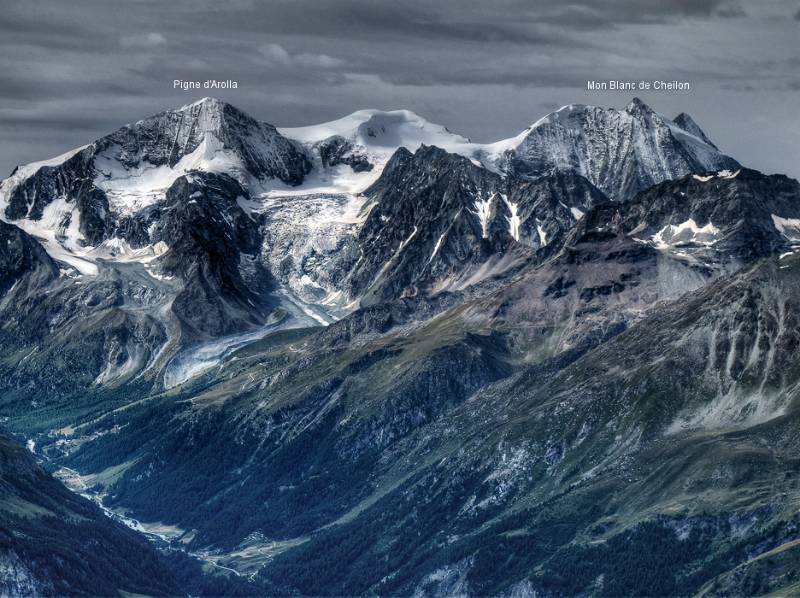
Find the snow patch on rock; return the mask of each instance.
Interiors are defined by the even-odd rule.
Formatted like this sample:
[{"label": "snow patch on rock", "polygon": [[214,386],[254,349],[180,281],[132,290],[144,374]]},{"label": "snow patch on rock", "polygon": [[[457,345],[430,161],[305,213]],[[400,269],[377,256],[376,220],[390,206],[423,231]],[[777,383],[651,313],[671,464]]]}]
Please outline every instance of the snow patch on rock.
[{"label": "snow patch on rock", "polygon": [[772,214],[771,216],[775,229],[788,240],[794,242],[800,242],[800,219],[792,218],[785,218]]},{"label": "snow patch on rock", "polygon": [[708,246],[712,245],[718,241],[720,237],[720,229],[715,226],[710,222],[701,227],[697,225],[698,224],[691,218],[677,225],[668,225],[664,227],[654,235],[652,237],[652,241],[655,246],[659,248],[668,248],[683,243],[693,243],[702,244]]}]

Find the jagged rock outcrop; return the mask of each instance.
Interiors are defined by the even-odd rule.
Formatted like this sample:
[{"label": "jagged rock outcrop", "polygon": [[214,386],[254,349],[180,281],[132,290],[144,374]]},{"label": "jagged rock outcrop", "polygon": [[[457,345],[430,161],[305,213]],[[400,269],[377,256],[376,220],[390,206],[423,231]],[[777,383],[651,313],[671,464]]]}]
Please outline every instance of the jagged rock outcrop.
[{"label": "jagged rock outcrop", "polygon": [[164,252],[153,267],[163,275],[178,277],[184,285],[172,304],[172,309],[197,335],[217,336],[262,323],[278,302],[267,298],[271,285],[270,276],[260,262],[261,243],[258,222],[241,207],[249,198],[248,192],[231,176],[197,172],[180,178],[167,190],[166,198],[152,217],[152,243],[160,244]]},{"label": "jagged rock outcrop", "polygon": [[27,276],[30,286],[42,288],[58,276],[58,267],[38,242],[28,234],[13,225],[0,221],[0,298],[22,279]]},{"label": "jagged rock outcrop", "polygon": [[319,153],[323,166],[327,167],[331,167],[343,164],[349,166],[355,172],[366,172],[371,171],[374,167],[366,153],[359,151],[352,142],[339,135],[334,135],[314,145]]}]

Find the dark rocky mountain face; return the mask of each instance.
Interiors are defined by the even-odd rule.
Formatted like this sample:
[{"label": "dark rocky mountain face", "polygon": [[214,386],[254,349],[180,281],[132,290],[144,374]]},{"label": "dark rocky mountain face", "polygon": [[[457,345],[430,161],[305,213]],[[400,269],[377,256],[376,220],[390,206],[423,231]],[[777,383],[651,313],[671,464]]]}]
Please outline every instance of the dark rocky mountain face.
[{"label": "dark rocky mountain face", "polygon": [[[83,197],[87,193],[92,194],[94,190],[90,183],[87,190],[87,184],[93,177],[93,157],[91,151],[81,150],[60,164],[54,166],[46,165],[41,167],[32,175],[15,186],[11,192],[4,216],[12,220],[27,218],[35,220],[41,219],[44,210],[56,197],[68,197],[72,203],[90,206],[97,202]],[[107,212],[107,199],[104,206]],[[94,230],[89,234],[97,234]]]},{"label": "dark rocky mountain face", "polygon": [[240,206],[249,200],[249,193],[231,176],[197,172],[180,178],[167,191],[165,200],[149,218],[153,220],[151,240],[169,247],[153,266],[164,275],[178,278],[183,281],[183,287],[172,304],[173,311],[198,334],[216,336],[263,323],[277,303],[268,299],[271,283],[269,275],[260,262],[261,241],[258,222]]},{"label": "dark rocky mountain face", "polygon": [[606,200],[600,192],[580,176],[556,172],[531,180],[507,180],[475,164],[467,158],[447,153],[437,148],[424,146],[414,154],[402,149],[395,154],[376,183],[365,192],[373,206],[357,238],[359,257],[347,279],[350,296],[360,297],[362,305],[404,296],[413,297],[419,292],[430,293],[462,290],[487,279],[506,274],[534,259],[534,251],[561,237],[587,209]]},{"label": "dark rocky mountain face", "polygon": [[[181,589],[202,595],[188,580],[197,566],[229,573],[249,595],[340,594],[688,595],[700,591],[743,594],[756,575],[770,591],[791,587],[797,520],[798,253],[800,242],[800,183],[730,165],[687,114],[670,121],[636,101],[623,111],[580,108],[559,111],[533,127],[501,167],[462,138],[446,137],[460,155],[426,145],[389,154],[368,140],[407,139],[409,130],[443,133],[404,114],[366,114],[307,130],[290,147],[313,160],[314,175],[296,189],[263,187],[240,153],[274,131],[223,105],[193,105],[138,124],[85,165],[81,153],[18,173],[0,188],[3,202],[24,186],[43,217],[0,226],[0,412],[8,428],[29,438],[47,463],[79,472],[84,491],[160,534]],[[111,155],[127,177],[146,160],[166,182],[142,192],[108,164]],[[381,125],[360,136],[344,129],[365,117]],[[156,139],[164,129],[183,140],[171,149]],[[282,160],[256,163],[285,164],[292,152],[275,140]],[[355,192],[353,176],[372,183]]]},{"label": "dark rocky mountain face", "polygon": [[606,196],[581,175],[555,170],[535,178],[512,179],[507,182],[507,206],[509,214],[505,216],[511,223],[515,215],[519,220],[518,242],[539,249],[558,243],[583,215],[593,207],[609,200]]},{"label": "dark rocky mountain face", "polygon": [[18,228],[5,222],[0,221],[0,246],[3,250],[0,254],[0,298],[23,279],[32,287],[42,287],[53,280],[58,274],[58,269],[55,263],[37,241]]},{"label": "dark rocky mountain face", "polygon": [[800,231],[797,227],[800,210],[797,199],[800,195],[800,183],[781,175],[767,176],[749,169],[738,169],[704,176],[696,175],[658,185],[638,196],[624,212],[620,227],[631,235],[650,240],[657,245],[677,247],[692,254],[704,249],[722,258],[744,262],[786,251],[800,242]]},{"label": "dark rocky mountain face", "polygon": [[402,148],[392,157],[380,179],[365,193],[375,204],[358,236],[359,257],[349,278],[350,295],[362,298],[362,305],[406,294],[412,296],[417,293],[420,279],[426,277],[430,286],[437,274],[458,276],[507,250],[513,241],[508,224],[496,215],[505,208],[499,206],[498,194],[502,187],[502,178],[471,163],[468,159],[447,153],[440,149],[422,147],[415,155]]}]

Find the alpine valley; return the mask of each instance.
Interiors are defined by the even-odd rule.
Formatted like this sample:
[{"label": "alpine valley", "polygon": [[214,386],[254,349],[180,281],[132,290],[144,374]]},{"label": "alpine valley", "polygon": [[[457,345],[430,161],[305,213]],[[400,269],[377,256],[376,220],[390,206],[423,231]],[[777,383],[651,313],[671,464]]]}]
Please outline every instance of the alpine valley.
[{"label": "alpine valley", "polygon": [[734,596],[800,591],[800,182],[747,168],[721,152],[687,113],[669,119],[635,98],[624,110],[569,104],[510,139],[480,145],[407,111],[361,110],[332,123],[279,129],[218,100],[207,98],[127,125],[58,158],[18,167],[0,186],[0,448],[0,595],[273,595]]}]

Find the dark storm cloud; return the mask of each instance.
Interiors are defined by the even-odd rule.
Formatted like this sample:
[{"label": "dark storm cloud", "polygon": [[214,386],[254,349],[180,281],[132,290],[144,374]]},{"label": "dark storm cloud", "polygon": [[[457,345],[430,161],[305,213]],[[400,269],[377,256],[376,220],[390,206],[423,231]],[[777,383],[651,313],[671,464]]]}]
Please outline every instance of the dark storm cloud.
[{"label": "dark storm cloud", "polygon": [[591,95],[584,88],[588,78],[678,79],[692,81],[692,94],[653,94],[645,99],[665,113],[691,112],[726,151],[767,170],[792,170],[800,133],[794,111],[797,65],[792,63],[797,31],[797,0],[777,0],[767,3],[726,0],[577,0],[569,3],[535,0],[408,0],[403,2],[367,0],[213,0],[39,1],[4,1],[0,33],[0,176],[16,163],[45,158],[84,143],[138,118],[211,94],[174,91],[172,80],[235,79],[240,89],[216,94],[263,119],[285,126],[328,120],[363,107],[407,108],[481,141],[515,134],[547,111],[569,102],[625,105],[630,94]]},{"label": "dark storm cloud", "polygon": [[[730,0],[679,0],[667,3],[662,0],[596,0],[568,3],[519,0],[436,2],[417,0],[402,2],[377,2],[373,0],[346,0],[322,3],[317,0],[299,0],[254,15],[245,7],[230,14],[237,25],[262,31],[330,35],[332,27],[342,27],[344,31],[357,31],[363,34],[421,37],[434,36],[446,39],[480,41],[526,41],[538,43],[542,35],[549,37],[549,32],[529,30],[540,23],[556,24],[565,28],[584,28],[589,25],[604,26],[610,24],[666,22],[688,17],[707,17],[729,14],[732,9],[741,12],[740,5]],[[178,3],[174,9],[179,12],[184,4]]]},{"label": "dark storm cloud", "polygon": [[[224,21],[242,31],[309,36],[355,35],[369,39],[418,39],[432,38],[442,41],[454,41],[532,44],[539,44],[563,41],[563,30],[603,29],[625,24],[664,23],[690,18],[743,15],[742,7],[733,0],[680,0],[668,3],[661,0],[595,0],[569,3],[516,0],[441,2],[414,0],[403,2],[377,2],[373,0],[342,0],[335,2],[320,2],[316,0],[297,0],[290,3],[271,6],[269,10],[253,10],[245,3],[224,16]],[[182,19],[202,19],[202,13],[192,10],[190,5],[179,2],[172,5],[173,14]]]}]

